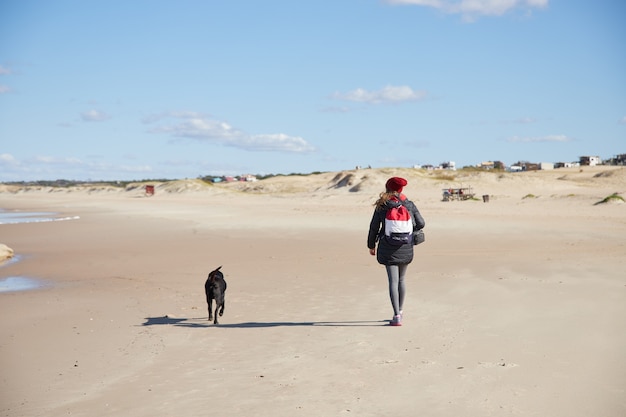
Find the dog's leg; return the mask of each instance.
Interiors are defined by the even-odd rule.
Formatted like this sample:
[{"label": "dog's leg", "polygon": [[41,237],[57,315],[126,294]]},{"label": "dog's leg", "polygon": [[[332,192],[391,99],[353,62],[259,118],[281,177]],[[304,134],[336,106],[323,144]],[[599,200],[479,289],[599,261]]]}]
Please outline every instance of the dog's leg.
[{"label": "dog's leg", "polygon": [[222,316],[224,312],[225,302],[225,300],[224,300],[221,305],[219,315]]},{"label": "dog's leg", "polygon": [[210,298],[207,299],[208,307],[208,319],[210,322],[213,318],[212,307],[212,299]]},{"label": "dog's leg", "polygon": [[214,324],[219,324],[218,321],[218,309],[219,307],[216,301],[215,311],[214,320]]}]

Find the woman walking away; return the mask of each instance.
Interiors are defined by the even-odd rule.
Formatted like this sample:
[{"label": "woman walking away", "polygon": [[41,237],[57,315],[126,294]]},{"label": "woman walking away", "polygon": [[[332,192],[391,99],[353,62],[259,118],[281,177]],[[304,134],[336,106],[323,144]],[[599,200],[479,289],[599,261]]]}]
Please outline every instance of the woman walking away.
[{"label": "woman walking away", "polygon": [[[380,194],[379,199],[374,203],[375,208],[370,224],[367,242],[370,254],[377,257],[377,262],[385,266],[388,278],[390,299],[393,310],[393,317],[389,325],[396,326],[402,326],[402,313],[405,296],[405,277],[408,265],[412,262],[414,254],[412,233],[425,227],[425,222],[414,203],[408,199],[402,192],[407,183],[406,179],[398,177],[392,177],[386,183],[386,190]],[[378,250],[374,249],[378,240]]]}]

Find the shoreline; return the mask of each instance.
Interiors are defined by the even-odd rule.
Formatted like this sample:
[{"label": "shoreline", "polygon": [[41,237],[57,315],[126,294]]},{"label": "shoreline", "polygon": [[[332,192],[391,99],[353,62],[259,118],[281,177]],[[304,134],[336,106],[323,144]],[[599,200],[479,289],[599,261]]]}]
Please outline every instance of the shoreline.
[{"label": "shoreline", "polygon": [[35,279],[23,277],[15,277],[11,276],[6,278],[0,279],[0,293],[16,292],[21,291],[25,291],[37,289],[45,287],[45,284],[40,282]]}]

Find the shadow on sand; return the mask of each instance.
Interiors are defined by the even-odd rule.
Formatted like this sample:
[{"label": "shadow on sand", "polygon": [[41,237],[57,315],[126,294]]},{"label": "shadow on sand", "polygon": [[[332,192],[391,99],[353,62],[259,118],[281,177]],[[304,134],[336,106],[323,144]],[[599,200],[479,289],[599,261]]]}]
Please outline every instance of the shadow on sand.
[{"label": "shadow on sand", "polygon": [[165,316],[160,317],[146,317],[143,326],[164,325],[168,325],[180,327],[203,328],[211,327],[232,328],[259,328],[282,327],[315,326],[337,327],[350,326],[379,326],[388,324],[388,320],[354,321],[313,322],[254,322],[230,323],[214,325],[205,318],[180,318]]}]

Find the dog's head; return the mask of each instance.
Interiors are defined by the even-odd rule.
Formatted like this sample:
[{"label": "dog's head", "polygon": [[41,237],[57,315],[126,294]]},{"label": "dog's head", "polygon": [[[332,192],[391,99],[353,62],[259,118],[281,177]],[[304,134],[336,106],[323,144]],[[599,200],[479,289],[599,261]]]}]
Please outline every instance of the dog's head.
[{"label": "dog's head", "polygon": [[223,280],[223,274],[220,270],[222,266],[221,266],[216,269],[210,272],[208,276],[209,280],[212,282],[214,282],[216,278],[222,278]]}]

